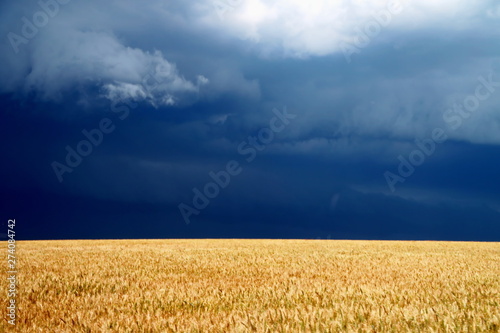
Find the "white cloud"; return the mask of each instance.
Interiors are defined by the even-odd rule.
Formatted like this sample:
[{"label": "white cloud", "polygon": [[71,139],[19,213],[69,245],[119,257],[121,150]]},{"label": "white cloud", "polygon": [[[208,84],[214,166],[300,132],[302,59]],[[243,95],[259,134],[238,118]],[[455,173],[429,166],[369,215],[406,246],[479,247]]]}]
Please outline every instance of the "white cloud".
[{"label": "white cloud", "polygon": [[[115,3],[88,0],[88,3],[70,2],[26,45],[21,45],[22,50],[16,56],[5,38],[0,43],[0,60],[5,66],[0,67],[0,91],[35,91],[48,98],[58,98],[66,89],[75,85],[96,84],[101,88],[102,95],[111,99],[128,97],[145,100],[156,106],[184,103],[200,96],[214,98],[226,93],[253,99],[261,99],[260,82],[245,75],[238,61],[228,61],[233,55],[218,57],[217,49],[221,40],[228,42],[228,36],[246,39],[235,43],[235,48],[251,52],[301,58],[339,53],[339,41],[353,41],[357,28],[374,19],[372,14],[385,9],[393,0],[358,0],[354,1],[320,0],[309,2],[297,0],[246,0],[227,2],[238,4],[221,18],[213,6],[214,0],[194,0],[190,2],[153,0],[145,3],[134,0],[125,0]],[[490,16],[498,11],[498,6],[488,7],[489,1],[456,0],[430,1],[402,0],[403,12],[397,15],[385,29],[391,30],[446,29],[463,29],[478,22],[473,18]],[[364,102],[348,112],[361,113],[360,118],[343,124],[343,129],[347,131],[372,130],[394,125],[386,120],[396,118],[398,127],[392,132],[413,134],[429,124],[419,120],[414,127],[413,116],[418,113],[424,118],[430,112],[408,108],[408,119],[395,107],[399,104],[386,91],[398,91],[399,81],[378,89],[385,100],[378,99],[373,107]],[[20,32],[22,15],[29,17],[40,8],[34,3],[32,7],[14,1],[8,5],[3,5],[1,18],[5,24],[0,30],[0,34],[5,36],[9,31]],[[193,46],[183,51],[183,42],[162,36],[181,35],[186,32],[206,43],[197,50]],[[183,67],[175,65],[169,58],[177,53],[190,58]],[[311,100],[322,93],[313,85],[311,89]],[[417,103],[420,96],[407,97],[407,105]],[[402,78],[404,91],[412,91],[411,84]],[[322,123],[324,114],[316,112],[317,121]],[[299,88],[298,94],[306,88],[307,78]],[[378,86],[386,84],[377,78]],[[308,104],[321,102],[308,100]],[[191,71],[187,78],[182,74]],[[480,72],[469,71],[473,76]]]},{"label": "white cloud", "polygon": [[[227,11],[221,20],[215,10],[210,11],[211,1],[203,2],[206,6],[203,22],[235,36],[260,45],[262,54],[271,53],[294,57],[320,56],[340,52],[339,44],[343,41],[353,41],[358,35],[357,28],[363,30],[367,22],[377,22],[374,16],[381,13],[388,14],[388,24],[380,29],[415,29],[433,27],[442,28],[445,21],[447,29],[461,29],[474,22],[473,18],[477,15],[486,15],[484,8],[488,5],[487,0],[476,1],[468,0],[445,0],[441,1],[425,0],[360,0],[352,1],[330,0],[305,1],[297,0],[243,0],[231,10]],[[495,15],[497,9],[489,9],[488,15]]]},{"label": "white cloud", "polygon": [[174,65],[167,61],[159,50],[152,53],[125,46],[113,34],[102,32],[85,32],[73,30],[52,35],[49,33],[37,39],[30,65],[32,71],[25,77],[24,86],[26,91],[34,90],[42,92],[48,98],[55,96],[73,84],[101,83],[106,91],[107,98],[125,98],[146,99],[154,105],[173,105],[177,94],[189,92],[196,93],[198,89],[196,85],[181,76]]},{"label": "white cloud", "polygon": [[[0,71],[0,91],[8,92],[19,91],[29,92],[33,91],[45,99],[58,99],[69,89],[90,85],[96,85],[103,88],[105,98],[125,98],[144,99],[154,105],[171,105],[188,101],[198,94],[199,87],[209,83],[208,79],[199,75],[194,83],[184,78],[174,64],[168,61],[160,51],[149,51],[127,45],[126,41],[116,36],[112,29],[118,25],[111,16],[102,15],[90,16],[87,24],[82,22],[79,15],[88,17],[90,13],[81,14],[68,4],[66,8],[60,8],[58,14],[46,25],[38,28],[36,35],[14,48],[9,41],[0,44],[0,61],[9,64]],[[0,30],[1,35],[13,32],[24,38],[22,27],[10,18],[11,25]],[[20,17],[31,17],[30,13],[40,11],[39,6],[19,8],[20,4],[15,4],[10,10],[17,8]],[[108,9],[107,14],[112,14]]]}]

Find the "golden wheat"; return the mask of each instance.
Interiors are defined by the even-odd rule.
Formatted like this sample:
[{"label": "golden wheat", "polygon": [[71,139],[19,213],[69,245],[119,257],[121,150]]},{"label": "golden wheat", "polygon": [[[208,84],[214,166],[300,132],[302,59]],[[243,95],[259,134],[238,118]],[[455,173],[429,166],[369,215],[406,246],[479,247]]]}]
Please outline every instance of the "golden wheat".
[{"label": "golden wheat", "polygon": [[[85,241],[17,241],[19,306],[15,331],[26,332],[320,332],[498,332],[500,328],[499,294],[500,280],[500,243],[409,242],[307,240],[89,240]],[[0,332],[13,329],[4,318],[0,325]],[[2,307],[6,315],[7,300]]]}]

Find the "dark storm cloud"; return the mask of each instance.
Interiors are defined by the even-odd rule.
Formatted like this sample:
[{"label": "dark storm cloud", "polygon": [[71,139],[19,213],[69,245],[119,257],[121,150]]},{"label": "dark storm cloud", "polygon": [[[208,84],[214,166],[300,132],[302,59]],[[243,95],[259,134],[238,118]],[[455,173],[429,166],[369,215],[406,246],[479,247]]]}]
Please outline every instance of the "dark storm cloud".
[{"label": "dark storm cloud", "polygon": [[[374,1],[369,9],[327,1],[307,8],[295,1],[266,3],[249,0],[220,18],[210,2],[151,1],[146,4],[128,0],[116,4],[94,1],[44,2],[58,5],[58,12],[27,39],[23,34],[24,16],[33,24],[33,15],[44,9],[36,2],[10,2],[2,4],[1,51],[0,104],[1,150],[6,161],[0,169],[4,213],[25,219],[25,238],[146,237],[318,237],[493,240],[499,234],[500,200],[498,192],[500,87],[498,6],[489,0],[478,3],[464,1],[449,11],[450,0],[438,5],[430,1],[404,3],[405,8],[347,63],[338,42],[354,40],[357,28],[372,20],[371,11],[385,10],[386,3]],[[221,171],[231,159],[241,162],[242,170],[187,227],[177,206],[182,202],[192,205],[193,191],[212,181],[208,173]],[[406,157],[417,148],[415,139],[426,140],[437,127],[447,129],[448,141],[436,146],[435,152],[393,193],[388,188],[383,172],[397,172],[399,154]],[[239,145],[268,125],[274,110],[286,108],[297,117],[248,163],[238,149]],[[65,172],[61,183],[53,169],[54,160],[66,166],[67,146],[76,151],[79,143],[89,139],[81,132],[95,130],[106,117],[114,127],[71,172]],[[474,93],[482,78],[491,81],[492,92],[456,130],[450,130],[442,114]],[[11,32],[28,40],[13,47]],[[140,234],[133,231],[139,220],[143,228]],[[101,230],[90,229],[91,221],[102,226]],[[118,107],[127,108],[127,114],[116,112]],[[310,26],[306,18],[316,18]]]}]

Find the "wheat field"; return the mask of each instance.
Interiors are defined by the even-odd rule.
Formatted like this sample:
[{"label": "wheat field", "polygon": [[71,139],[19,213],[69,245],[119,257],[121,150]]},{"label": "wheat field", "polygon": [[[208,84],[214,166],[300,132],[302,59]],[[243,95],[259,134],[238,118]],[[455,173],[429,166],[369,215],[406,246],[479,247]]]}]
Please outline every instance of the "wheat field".
[{"label": "wheat field", "polygon": [[[0,331],[44,332],[500,332],[500,243],[307,240],[236,240],[113,240],[17,241],[19,306],[16,326],[9,325],[5,315],[0,325]],[[6,299],[1,309],[6,309]]]}]

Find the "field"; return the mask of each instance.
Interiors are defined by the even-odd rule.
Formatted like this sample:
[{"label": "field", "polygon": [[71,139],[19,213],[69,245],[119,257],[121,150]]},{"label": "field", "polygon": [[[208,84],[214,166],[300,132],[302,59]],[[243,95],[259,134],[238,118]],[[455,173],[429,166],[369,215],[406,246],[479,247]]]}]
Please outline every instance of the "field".
[{"label": "field", "polygon": [[[0,331],[37,332],[349,332],[500,332],[500,243],[410,242],[308,240],[91,240],[85,241],[17,241],[19,305],[15,330],[7,322],[6,309],[7,301],[3,298]],[[6,272],[2,269],[2,279],[6,295]],[[6,242],[1,243],[6,254]]]}]

